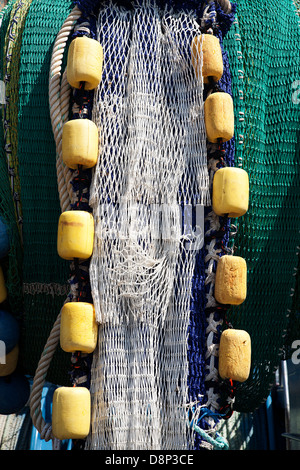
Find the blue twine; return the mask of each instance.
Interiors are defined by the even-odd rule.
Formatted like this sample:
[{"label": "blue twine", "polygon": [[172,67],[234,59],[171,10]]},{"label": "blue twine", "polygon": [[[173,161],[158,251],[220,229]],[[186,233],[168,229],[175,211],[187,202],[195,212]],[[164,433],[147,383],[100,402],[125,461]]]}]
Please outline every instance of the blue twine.
[{"label": "blue twine", "polygon": [[208,408],[204,407],[200,407],[200,415],[195,423],[194,419],[191,420],[190,425],[191,428],[196,431],[200,438],[205,440],[213,445],[214,449],[219,450],[228,450],[229,448],[228,442],[217,432],[215,432],[215,438],[212,438],[211,435],[206,432],[203,428],[203,423],[205,422],[204,417],[214,418],[215,423],[218,423],[219,419],[225,416],[224,414],[214,412]]},{"label": "blue twine", "polygon": [[214,450],[228,450],[229,448],[228,442],[217,432],[216,431],[216,436],[217,437],[213,438],[211,436],[198,426],[194,424],[193,429],[206,441],[213,445]]}]

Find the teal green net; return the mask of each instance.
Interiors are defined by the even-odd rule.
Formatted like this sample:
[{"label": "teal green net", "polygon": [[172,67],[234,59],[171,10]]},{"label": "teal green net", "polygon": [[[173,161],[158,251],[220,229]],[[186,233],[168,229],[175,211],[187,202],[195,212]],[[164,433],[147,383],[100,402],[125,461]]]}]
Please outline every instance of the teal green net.
[{"label": "teal green net", "polygon": [[[298,348],[297,343],[300,337],[300,236],[298,237],[299,243],[297,248],[298,254],[298,264],[294,269],[295,283],[295,287],[290,315],[289,316],[289,326],[286,338],[286,355],[288,358],[292,357],[293,353],[297,353],[296,348]],[[300,106],[300,78],[298,75],[298,80],[294,83],[293,92],[293,100],[296,105]],[[296,9],[299,16],[299,28],[300,26],[300,0],[295,0]],[[299,145],[298,147],[298,162],[299,160]]]},{"label": "teal green net", "polygon": [[[19,149],[18,156],[20,168],[21,195],[23,210],[23,229],[24,251],[23,274],[24,308],[24,329],[22,339],[22,362],[26,373],[33,375],[50,332],[69,291],[68,281],[70,264],[59,257],[57,251],[57,230],[60,208],[56,169],[56,149],[50,121],[48,88],[50,63],[53,45],[57,34],[72,6],[70,1],[33,0],[27,15],[25,28],[23,33],[19,74],[19,106],[18,127]],[[68,370],[70,363],[70,356],[58,347],[48,372],[48,380],[60,384],[69,384]]]},{"label": "teal green net", "polygon": [[293,86],[299,78],[300,62],[300,36],[299,21],[294,4],[291,0],[279,1],[272,0],[256,2],[237,0],[238,35],[233,28],[223,42],[228,50],[232,72],[233,89],[237,91],[243,82],[244,121],[239,121],[241,115],[236,115],[237,126],[243,123],[242,147],[237,147],[236,164],[242,163],[243,168],[248,172],[250,181],[250,200],[248,213],[236,221],[238,230],[235,240],[235,254],[245,258],[248,266],[248,291],[246,300],[240,307],[231,307],[228,318],[234,327],[247,330],[252,338],[252,363],[250,377],[244,384],[237,384],[235,409],[239,411],[252,411],[266,398],[274,380],[274,372],[290,348],[291,332],[299,337],[295,315],[291,314],[293,307],[293,290],[295,286],[295,269],[297,265],[297,247],[299,243],[300,215],[299,154],[300,106],[293,98]]}]

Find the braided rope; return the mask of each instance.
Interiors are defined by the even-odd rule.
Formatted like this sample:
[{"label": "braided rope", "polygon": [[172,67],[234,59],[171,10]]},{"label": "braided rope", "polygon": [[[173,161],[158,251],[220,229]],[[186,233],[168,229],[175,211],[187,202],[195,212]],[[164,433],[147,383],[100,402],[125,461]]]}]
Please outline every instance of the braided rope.
[{"label": "braided rope", "polygon": [[72,188],[71,183],[73,172],[63,164],[61,152],[62,146],[62,133],[63,125],[67,120],[71,87],[68,84],[65,71],[61,79],[62,60],[67,42],[76,22],[81,15],[81,12],[76,5],[68,16],[56,38],[53,49],[50,68],[49,91],[50,116],[57,152],[57,162],[56,160],[57,171],[58,187],[62,212],[70,208],[72,197]]},{"label": "braided rope", "polygon": [[[71,171],[63,165],[61,155],[61,143],[63,122],[65,122],[69,107],[70,87],[67,80],[65,71],[60,84],[61,72],[61,67],[65,46],[77,20],[81,15],[80,10],[75,6],[63,24],[54,44],[51,61],[49,83],[49,98],[51,122],[57,149],[57,175],[61,209],[64,212],[70,205],[72,197],[72,187],[71,183],[72,175]],[[41,404],[42,393],[48,369],[60,339],[60,328],[61,312],[60,312],[53,326],[45,346],[36,370],[30,397],[30,412],[33,424],[40,434],[42,439],[48,441],[54,438],[54,446],[56,442],[52,433],[52,427],[51,423],[46,423],[42,417]]]},{"label": "braided rope", "polygon": [[59,341],[60,335],[60,327],[61,313],[59,313],[48,338],[38,365],[33,382],[30,398],[30,413],[34,427],[40,432],[41,436],[46,442],[53,438],[52,431],[52,427],[51,423],[46,423],[42,417],[41,402],[42,393],[47,371]]}]

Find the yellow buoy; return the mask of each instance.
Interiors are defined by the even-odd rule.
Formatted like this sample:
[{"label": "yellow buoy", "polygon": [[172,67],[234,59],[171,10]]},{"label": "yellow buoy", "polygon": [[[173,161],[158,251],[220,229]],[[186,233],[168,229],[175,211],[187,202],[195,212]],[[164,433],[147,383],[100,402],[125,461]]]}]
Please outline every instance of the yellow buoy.
[{"label": "yellow buoy", "polygon": [[[199,80],[201,72],[202,74],[204,83],[208,83],[210,77],[215,83],[222,77],[223,73],[223,61],[222,52],[219,40],[217,37],[211,34],[202,34],[194,38],[191,46],[192,62],[196,75]],[[202,71],[201,68],[201,50],[202,52]]]},{"label": "yellow buoy", "polygon": [[240,382],[246,381],[249,377],[251,365],[251,339],[249,334],[245,330],[227,329],[221,333],[219,352],[219,363],[218,367],[219,373],[222,379],[229,379]]},{"label": "yellow buoy", "polygon": [[90,90],[95,89],[101,81],[103,62],[103,48],[97,40],[84,36],[75,38],[70,44],[67,61],[67,79],[70,85],[75,88],[80,88],[80,84],[84,81],[84,90]]},{"label": "yellow buoy", "polygon": [[246,299],[247,291],[247,267],[246,262],[242,257],[227,255],[223,255],[219,260],[217,266],[215,280],[215,286],[214,295],[216,300],[221,304],[240,305]]},{"label": "yellow buoy", "polygon": [[61,387],[56,389],[53,396],[52,413],[52,430],[54,437],[60,440],[69,439],[85,439],[89,433],[91,416],[91,404],[90,393],[88,389],[84,387]]},{"label": "yellow buoy", "polygon": [[63,127],[62,138],[62,157],[66,166],[72,169],[77,169],[80,164],[85,169],[94,167],[96,165],[98,156],[98,144],[99,142],[98,129],[95,123],[88,119],[73,119],[73,120],[66,122]]},{"label": "yellow buoy", "polygon": [[0,364],[0,377],[4,377],[12,374],[16,369],[18,363],[19,351],[19,346],[17,345],[3,358],[2,356],[0,359],[1,359]]},{"label": "yellow buoy", "polygon": [[7,290],[4,275],[2,267],[0,265],[0,303],[4,302],[7,298]]},{"label": "yellow buoy", "polygon": [[217,170],[214,175],[213,184],[213,197],[212,203],[213,211],[218,215],[222,216],[227,215],[230,217],[239,217],[243,215],[247,212],[249,203],[249,180],[248,173],[243,169],[235,167],[225,167]]},{"label": "yellow buoy", "polygon": [[58,225],[57,244],[57,250],[60,257],[67,260],[71,260],[75,258],[87,259],[92,255],[94,238],[94,220],[92,214],[86,211],[72,210],[74,211],[65,211],[60,216]]},{"label": "yellow buoy", "polygon": [[204,114],[207,138],[209,142],[214,143],[221,142],[225,142],[231,139],[234,134],[234,109],[232,97],[228,93],[222,92],[216,92],[210,94],[206,99],[204,103]]},{"label": "yellow buoy", "polygon": [[71,352],[80,351],[86,353],[92,353],[96,347],[98,327],[95,317],[95,310],[93,304],[82,302],[70,302],[65,303],[61,311],[60,340],[61,348],[66,352]]}]

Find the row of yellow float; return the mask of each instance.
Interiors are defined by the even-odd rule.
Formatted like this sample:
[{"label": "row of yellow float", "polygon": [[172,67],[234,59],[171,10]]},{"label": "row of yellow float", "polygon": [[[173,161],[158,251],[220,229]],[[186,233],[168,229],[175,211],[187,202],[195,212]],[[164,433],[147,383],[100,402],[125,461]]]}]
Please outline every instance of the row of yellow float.
[{"label": "row of yellow float", "polygon": [[[54,392],[52,408],[52,432],[54,437],[61,440],[66,439],[84,439],[89,433],[90,428],[91,406],[90,392],[87,387],[59,387]],[[93,304],[82,302],[66,302],[61,310],[60,345],[65,352],[71,353],[75,352],[92,353],[96,348],[98,332],[98,327],[95,317],[95,312]],[[92,214],[86,211],[78,210],[64,211],[59,218],[57,240],[57,250],[60,257],[67,260],[82,259],[89,259],[93,253],[94,235],[94,220]],[[80,168],[85,169],[94,167],[97,163],[99,138],[97,126],[90,119],[72,119],[64,124],[62,136],[62,156],[64,164],[69,168],[75,170]],[[85,36],[76,38],[70,43],[67,62],[67,78],[70,85],[77,89],[83,86],[85,90],[93,90],[98,86],[102,75],[103,53],[101,45],[95,40]]]},{"label": "row of yellow float", "polygon": [[[217,170],[214,175],[212,193],[212,207],[214,212],[221,217],[226,216],[236,218],[243,216],[248,211],[249,197],[249,180],[247,172],[241,168],[231,167],[224,167]],[[222,379],[229,379],[243,383],[249,377],[251,364],[251,340],[247,331],[230,328],[223,331],[221,335],[219,350],[219,374]],[[241,257],[230,255],[224,255],[219,258],[216,271],[214,296],[217,302],[226,305],[241,305],[246,298],[247,290],[247,268],[246,261]],[[208,95],[204,104],[204,113],[206,132],[208,141],[212,143],[225,142],[231,139],[234,135],[234,107],[232,98],[228,93],[217,91]],[[202,50],[202,73],[204,83],[213,83],[219,81],[223,74],[223,64],[222,51],[218,38],[210,34],[203,34],[194,38],[192,45],[192,60],[195,71],[199,70],[200,51]]]},{"label": "row of yellow float", "polygon": [[[84,387],[60,387],[54,392],[52,414],[52,434],[59,439],[83,439],[88,435],[90,427],[91,403],[89,390]],[[67,352],[81,351],[91,353],[96,348],[97,334],[94,306],[83,302],[69,302],[62,307],[60,342],[62,349]],[[87,259],[92,255],[94,236],[94,220],[90,213],[78,210],[62,212],[59,221],[58,228],[57,247],[59,256],[66,260]],[[239,217],[247,213],[249,196],[249,184],[247,172],[239,168],[227,167],[216,170],[213,182],[213,211],[220,216]],[[75,119],[66,123],[63,128],[62,147],[63,161],[70,168],[91,168],[96,164],[98,156],[98,130],[95,124],[87,119]],[[101,81],[103,57],[102,48],[98,41],[85,37],[73,39],[70,45],[67,64],[67,75],[70,85],[78,89],[84,82],[85,89],[94,90]],[[248,378],[251,359],[251,342],[248,333],[242,330],[227,329],[221,335],[219,354],[219,373],[222,378],[243,381]],[[222,304],[239,305],[246,299],[246,278],[247,268],[245,260],[236,256],[223,255],[220,259],[217,266],[215,282],[215,299]],[[204,109],[207,138],[212,143],[229,141],[234,135],[234,110],[231,96],[223,92],[210,93],[205,101]],[[206,83],[210,80],[217,81],[221,78],[223,71],[222,53],[219,41],[214,35],[203,34],[194,39],[192,45],[192,61],[197,75],[199,68],[198,59],[202,49],[203,59],[202,74]]]}]

